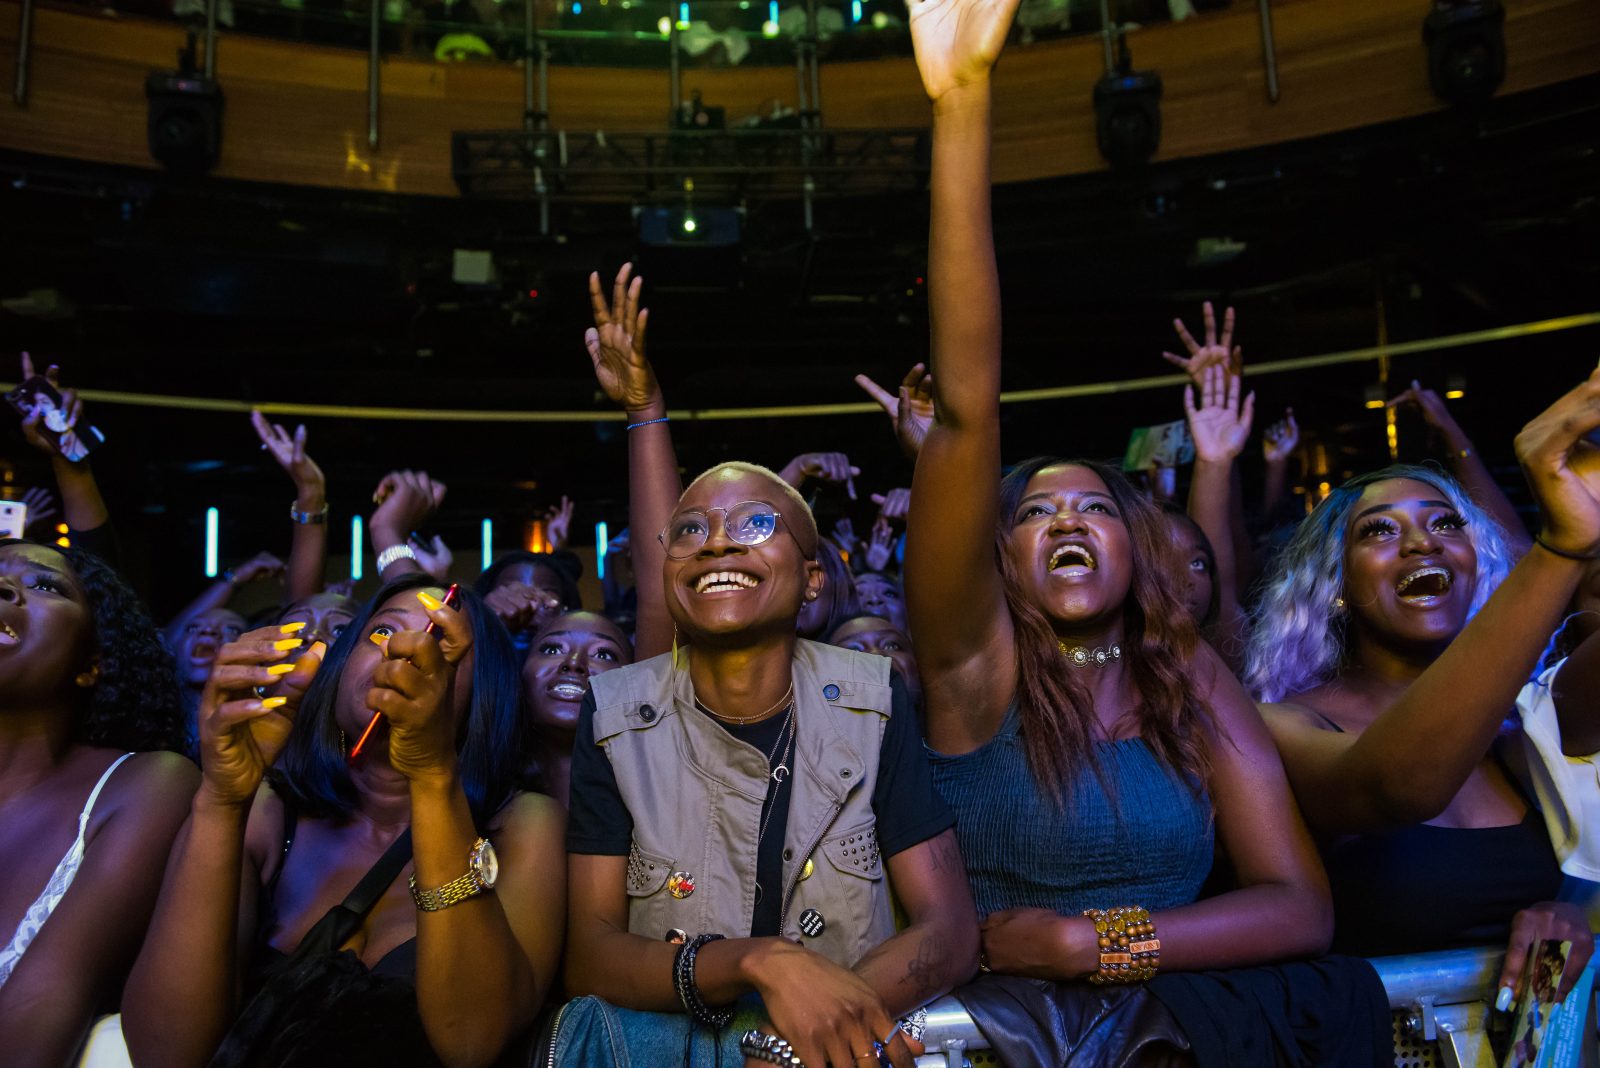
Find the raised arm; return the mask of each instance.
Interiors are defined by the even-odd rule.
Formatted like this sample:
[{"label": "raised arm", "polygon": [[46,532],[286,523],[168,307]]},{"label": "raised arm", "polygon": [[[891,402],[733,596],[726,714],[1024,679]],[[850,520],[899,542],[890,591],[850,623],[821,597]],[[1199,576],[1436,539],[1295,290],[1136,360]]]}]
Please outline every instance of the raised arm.
[{"label": "raised arm", "polygon": [[1462,484],[1473,501],[1490,514],[1503,529],[1515,557],[1524,554],[1532,544],[1520,516],[1486,466],[1470,438],[1455,420],[1446,403],[1436,391],[1424,388],[1414,379],[1410,388],[1388,402],[1390,407],[1409,405],[1416,407],[1431,430],[1441,439],[1446,451],[1446,461],[1451,471]]},{"label": "raised arm", "polygon": [[[494,1062],[507,1042],[530,1024],[552,982],[560,949],[560,920],[565,904],[560,810],[549,798],[521,795],[510,804],[488,831],[500,857],[501,877],[494,889],[436,911],[417,911],[417,1006],[429,1044],[447,1066],[473,1068]],[[408,782],[416,889],[432,891],[464,875],[478,834],[463,786],[457,756],[458,729],[452,698],[455,671],[471,648],[471,626],[461,611],[434,603],[426,606],[437,635],[408,630],[391,637],[367,695],[368,706],[384,715],[390,725],[389,760]]]},{"label": "raised arm", "polygon": [[1600,451],[1584,437],[1600,426],[1600,374],[1599,370],[1527,425],[1516,439],[1516,452],[1545,518],[1538,544],[1515,566],[1500,587],[1449,646],[1388,710],[1357,736],[1315,729],[1298,711],[1268,706],[1268,720],[1297,795],[1313,828],[1330,833],[1360,833],[1427,821],[1444,810],[1488,751],[1575,591],[1588,557],[1600,550]]},{"label": "raised arm", "polygon": [[856,494],[853,478],[860,475],[860,468],[852,464],[846,454],[838,452],[813,452],[798,455],[789,461],[779,472],[780,477],[797,489],[803,489],[808,481],[845,486],[850,500],[856,500]]},{"label": "raised arm", "polygon": [[[296,659],[289,674],[274,674],[269,667],[287,654],[275,645],[287,640],[279,627],[254,631],[221,649],[202,698],[198,722],[204,772],[187,820],[171,852],[155,914],[123,997],[123,1030],[134,1061],[141,1066],[197,1068],[208,1063],[238,1012],[243,967],[255,928],[260,866],[267,845],[262,821],[254,818],[270,804],[259,784],[287,741],[298,702],[321,663],[322,648],[316,646]],[[255,687],[276,687],[267,699],[256,697]],[[246,847],[247,825],[258,848]]]},{"label": "raised arm", "polygon": [[227,607],[237,589],[257,582],[276,578],[284,573],[284,563],[270,553],[261,552],[234,568],[229,569],[209,585],[173,617],[162,630],[169,648],[176,648],[188,623],[196,617],[210,610]]},{"label": "raised arm", "polygon": [[864,374],[855,375],[854,382],[878,403],[890,420],[898,443],[906,457],[915,462],[927,433],[934,420],[933,379],[922,362],[912,367],[902,381],[896,393],[891,393]]},{"label": "raised arm", "polygon": [[368,523],[369,535],[374,555],[381,561],[386,551],[397,549],[387,566],[379,565],[377,569],[381,580],[392,581],[406,573],[427,574],[411,543],[411,534],[436,512],[447,494],[447,486],[424,471],[401,470],[389,473],[381,480],[372,497],[376,507]]},{"label": "raised arm", "polygon": [[1212,365],[1203,372],[1198,406],[1193,385],[1184,388],[1184,408],[1196,452],[1187,512],[1210,541],[1216,564],[1214,583],[1218,593],[1218,619],[1208,636],[1231,665],[1240,659],[1246,620],[1238,596],[1239,568],[1233,539],[1232,518],[1236,503],[1236,461],[1248,441],[1254,414],[1254,392],[1240,400],[1241,378],[1227,372],[1222,365]]},{"label": "raised arm", "polygon": [[[64,520],[74,535],[95,534],[96,549],[114,565],[118,564],[115,538],[110,526],[110,515],[87,457],[75,462],[67,459],[55,442],[42,428],[42,412],[36,411],[22,422],[23,435],[30,445],[48,455],[61,497]],[[74,390],[61,387],[59,366],[52,364],[44,371],[44,377],[59,391],[68,424],[75,428],[83,419],[83,403]],[[21,368],[24,381],[37,374],[30,354],[24,351],[21,355]]]},{"label": "raised arm", "polygon": [[1285,409],[1284,418],[1268,427],[1263,433],[1262,449],[1265,468],[1260,514],[1270,520],[1286,497],[1289,477],[1289,465],[1299,444],[1299,430],[1292,406]]},{"label": "raised arm", "polygon": [[909,619],[924,680],[930,742],[945,751],[964,751],[987,739],[999,725],[1012,694],[993,680],[1011,680],[1015,669],[1015,647],[994,547],[1000,473],[1001,316],[990,207],[991,70],[1000,55],[1018,0],[912,0],[909,20],[919,69],[933,108],[929,289],[935,417],[919,452],[914,480],[905,569]]},{"label": "raised arm", "polygon": [[306,450],[307,433],[304,425],[298,425],[291,436],[283,426],[269,422],[260,411],[252,411],[251,420],[264,448],[285,471],[294,483],[296,495],[290,510],[294,525],[286,575],[286,600],[291,603],[322,592],[325,582],[325,564],[328,538],[326,484],[323,472]]},{"label": "raised arm", "polygon": [[586,331],[585,341],[599,385],[610,400],[624,409],[628,422],[630,542],[638,599],[635,639],[636,656],[641,660],[669,650],[675,629],[667,612],[663,580],[666,555],[657,535],[666,528],[682,490],[662,392],[653,369],[645,355],[645,335],[649,312],[638,305],[643,276],[630,279],[632,264],[625,264],[615,278],[610,305],[605,300],[598,274],[590,274],[590,290],[595,326]]}]

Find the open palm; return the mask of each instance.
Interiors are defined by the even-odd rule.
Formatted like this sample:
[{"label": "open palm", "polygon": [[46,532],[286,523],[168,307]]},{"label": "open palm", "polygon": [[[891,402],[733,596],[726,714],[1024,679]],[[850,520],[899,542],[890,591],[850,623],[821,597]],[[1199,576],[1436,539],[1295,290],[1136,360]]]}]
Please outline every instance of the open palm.
[{"label": "open palm", "polygon": [[917,62],[927,96],[936,102],[950,91],[984,79],[997,62],[1020,0],[908,0],[910,26]]},{"label": "open palm", "polygon": [[586,330],[585,339],[598,384],[607,397],[628,411],[643,411],[660,400],[660,391],[652,368],[645,356],[645,334],[649,311],[638,307],[643,277],[630,278],[633,265],[625,263],[614,281],[612,299],[608,306],[603,294],[598,274],[590,274],[590,293],[595,326]]},{"label": "open palm", "polygon": [[1248,439],[1253,421],[1254,393],[1248,394],[1240,404],[1240,376],[1227,374],[1222,364],[1213,364],[1202,373],[1200,405],[1195,405],[1194,386],[1185,386],[1184,405],[1196,456],[1201,461],[1216,463],[1230,462],[1242,452]]}]

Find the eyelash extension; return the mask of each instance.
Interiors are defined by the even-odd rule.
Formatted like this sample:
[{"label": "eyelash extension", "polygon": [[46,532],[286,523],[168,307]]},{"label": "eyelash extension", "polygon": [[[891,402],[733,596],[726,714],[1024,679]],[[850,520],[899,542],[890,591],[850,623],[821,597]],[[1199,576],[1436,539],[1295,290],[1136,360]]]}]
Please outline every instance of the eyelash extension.
[{"label": "eyelash extension", "polygon": [[1458,513],[1450,513],[1439,517],[1434,522],[1434,526],[1442,526],[1449,529],[1465,529],[1468,525],[1467,519]]},{"label": "eyelash extension", "polygon": [[1358,531],[1358,537],[1365,537],[1374,533],[1392,533],[1394,529],[1393,524],[1381,519],[1373,519],[1366,522]]}]

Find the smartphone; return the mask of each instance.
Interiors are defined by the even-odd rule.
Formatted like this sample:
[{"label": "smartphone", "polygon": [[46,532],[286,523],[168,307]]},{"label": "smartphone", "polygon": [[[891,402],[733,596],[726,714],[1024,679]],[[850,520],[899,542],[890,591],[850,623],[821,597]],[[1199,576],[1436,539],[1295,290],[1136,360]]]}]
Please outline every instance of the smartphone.
[{"label": "smartphone", "polygon": [[21,502],[0,500],[0,538],[22,538],[27,524],[27,505]]},{"label": "smartphone", "polygon": [[1137,428],[1132,431],[1122,464],[1123,470],[1129,472],[1146,470],[1156,467],[1174,468],[1191,461],[1194,456],[1194,446],[1185,421],[1179,421]]},{"label": "smartphone", "polygon": [[70,462],[78,462],[84,459],[97,447],[104,442],[104,435],[94,426],[79,427],[69,424],[61,395],[43,376],[34,375],[6,394],[6,400],[25,419],[42,409],[41,432],[53,440],[60,454]]}]

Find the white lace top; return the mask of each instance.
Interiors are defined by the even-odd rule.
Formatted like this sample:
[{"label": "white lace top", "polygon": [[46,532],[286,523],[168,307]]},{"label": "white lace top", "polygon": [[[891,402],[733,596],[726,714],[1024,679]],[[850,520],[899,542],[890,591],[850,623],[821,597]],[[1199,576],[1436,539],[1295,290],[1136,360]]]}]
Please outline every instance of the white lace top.
[{"label": "white lace top", "polygon": [[5,984],[21,958],[67,892],[75,878],[84,856],[86,832],[94,806],[104,786],[114,771],[133,754],[126,753],[111,764],[102,775],[91,792],[80,814],[76,839],[56,867],[44,889],[27,910],[12,938],[0,951],[0,987]]}]

